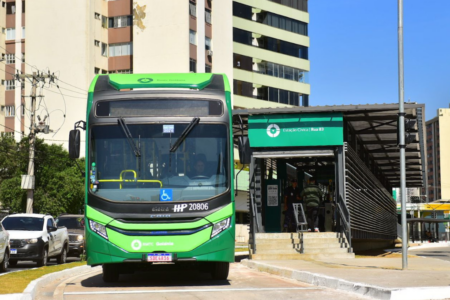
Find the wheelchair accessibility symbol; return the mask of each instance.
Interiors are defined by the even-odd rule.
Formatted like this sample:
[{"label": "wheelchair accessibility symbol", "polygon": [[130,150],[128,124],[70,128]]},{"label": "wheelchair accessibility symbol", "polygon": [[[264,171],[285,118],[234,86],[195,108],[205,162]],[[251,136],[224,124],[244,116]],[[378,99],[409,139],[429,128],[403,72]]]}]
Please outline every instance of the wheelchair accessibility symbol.
[{"label": "wheelchair accessibility symbol", "polygon": [[160,201],[172,201],[173,199],[172,197],[173,193],[172,189],[161,189],[160,192]]}]

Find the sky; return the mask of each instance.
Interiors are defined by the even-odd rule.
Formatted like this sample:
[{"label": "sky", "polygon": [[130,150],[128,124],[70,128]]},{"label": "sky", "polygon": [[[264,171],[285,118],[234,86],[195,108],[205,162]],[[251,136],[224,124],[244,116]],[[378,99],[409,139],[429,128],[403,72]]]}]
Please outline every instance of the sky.
[{"label": "sky", "polygon": [[[398,21],[397,0],[310,0],[308,9],[310,14],[309,33],[310,41],[309,58],[311,65],[309,80],[311,86],[310,105],[334,105],[353,104],[398,103]],[[449,108],[450,98],[450,0],[404,0],[404,61],[405,101],[425,103],[426,120],[436,117],[438,108]]]}]

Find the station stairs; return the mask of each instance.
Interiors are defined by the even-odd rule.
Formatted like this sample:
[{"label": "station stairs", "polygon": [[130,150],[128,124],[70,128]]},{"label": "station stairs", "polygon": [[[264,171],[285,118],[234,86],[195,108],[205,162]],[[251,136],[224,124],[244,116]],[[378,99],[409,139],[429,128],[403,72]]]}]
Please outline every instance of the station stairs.
[{"label": "station stairs", "polygon": [[350,249],[345,237],[341,237],[341,233],[329,232],[301,232],[297,233],[256,233],[255,241],[256,243],[256,254],[250,249],[250,258],[254,260],[284,260],[307,259],[343,258],[354,258],[355,254]]}]

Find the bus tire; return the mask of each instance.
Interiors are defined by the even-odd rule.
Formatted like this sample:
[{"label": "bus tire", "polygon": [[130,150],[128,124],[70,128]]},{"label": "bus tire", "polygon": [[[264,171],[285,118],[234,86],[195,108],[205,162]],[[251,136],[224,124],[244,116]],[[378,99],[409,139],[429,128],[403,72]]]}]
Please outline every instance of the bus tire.
[{"label": "bus tire", "polygon": [[211,274],[213,279],[218,280],[226,280],[228,276],[229,272],[229,262],[215,262],[212,267],[212,271]]},{"label": "bus tire", "polygon": [[103,275],[102,277],[104,282],[109,283],[117,282],[119,279],[119,274],[120,276],[118,269],[115,265],[111,264],[103,264],[102,269],[103,267]]}]

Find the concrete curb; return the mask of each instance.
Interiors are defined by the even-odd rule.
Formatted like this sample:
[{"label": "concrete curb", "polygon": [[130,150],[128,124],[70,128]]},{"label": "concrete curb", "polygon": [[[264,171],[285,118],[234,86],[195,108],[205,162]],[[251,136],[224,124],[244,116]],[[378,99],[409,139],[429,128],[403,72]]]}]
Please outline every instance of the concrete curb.
[{"label": "concrete curb", "polygon": [[57,272],[51,273],[43,276],[30,282],[29,284],[25,289],[23,293],[19,294],[10,294],[0,295],[0,300],[30,300],[35,299],[37,289],[46,284],[57,279],[79,273],[81,272],[90,270],[92,268],[86,265],[85,266],[81,266],[68,269]]},{"label": "concrete curb", "polygon": [[241,263],[249,268],[283,277],[300,281],[317,286],[325,287],[344,291],[358,294],[376,299],[397,300],[402,300],[407,299],[411,300],[434,299],[447,299],[450,294],[450,287],[428,287],[406,288],[387,288],[349,281],[320,274],[269,265],[259,261],[242,260]]}]

